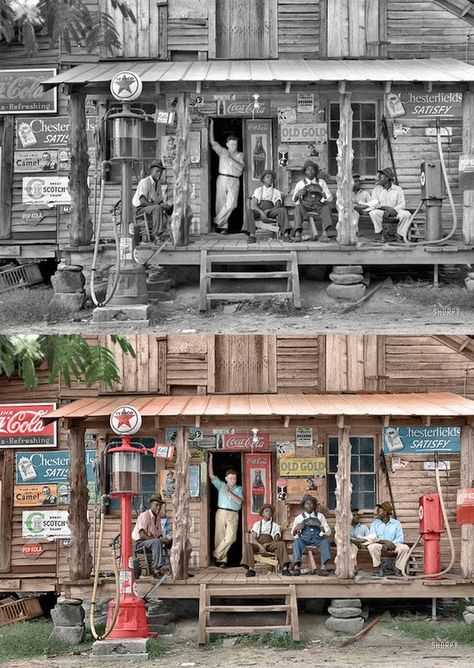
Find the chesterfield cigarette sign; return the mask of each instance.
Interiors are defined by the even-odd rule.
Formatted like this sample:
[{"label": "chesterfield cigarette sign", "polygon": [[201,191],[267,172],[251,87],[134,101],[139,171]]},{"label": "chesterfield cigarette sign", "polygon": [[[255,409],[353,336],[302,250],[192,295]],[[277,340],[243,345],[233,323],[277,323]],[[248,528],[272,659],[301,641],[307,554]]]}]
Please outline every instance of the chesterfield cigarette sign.
[{"label": "chesterfield cigarette sign", "polygon": [[57,88],[46,91],[41,87],[40,82],[56,75],[56,69],[12,69],[10,70],[0,70],[0,114],[16,114],[34,113],[41,114],[57,112]]},{"label": "chesterfield cigarette sign", "polygon": [[57,447],[56,428],[56,423],[44,425],[42,418],[50,412],[56,409],[56,404],[39,403],[35,404],[0,404],[0,448],[35,447],[42,446]]}]

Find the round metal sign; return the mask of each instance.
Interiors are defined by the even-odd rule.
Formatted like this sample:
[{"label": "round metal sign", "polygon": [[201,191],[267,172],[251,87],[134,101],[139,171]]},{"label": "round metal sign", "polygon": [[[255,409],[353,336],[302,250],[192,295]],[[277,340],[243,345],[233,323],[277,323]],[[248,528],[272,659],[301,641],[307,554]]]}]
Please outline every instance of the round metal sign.
[{"label": "round metal sign", "polygon": [[118,435],[132,435],[140,430],[142,423],[142,415],[134,408],[127,405],[123,405],[114,410],[110,417],[110,425],[113,431]]},{"label": "round metal sign", "polygon": [[142,82],[139,76],[130,71],[121,71],[112,78],[110,85],[111,92],[115,99],[124,102],[136,100],[141,94],[143,86]]}]

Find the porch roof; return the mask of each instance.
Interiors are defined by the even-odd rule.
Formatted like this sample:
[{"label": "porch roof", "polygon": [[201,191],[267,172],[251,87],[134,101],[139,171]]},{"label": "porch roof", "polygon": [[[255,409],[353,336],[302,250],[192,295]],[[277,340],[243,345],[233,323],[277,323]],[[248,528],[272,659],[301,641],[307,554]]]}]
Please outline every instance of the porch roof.
[{"label": "porch roof", "polygon": [[352,416],[426,416],[449,417],[474,415],[474,402],[459,395],[447,392],[431,393],[377,394],[315,394],[201,395],[183,396],[123,395],[80,399],[51,412],[43,420],[47,423],[63,418],[72,419],[102,418],[109,416],[118,406],[129,405],[139,410],[143,418],[156,417],[241,417],[297,416],[306,417],[347,415]]},{"label": "porch roof", "polygon": [[328,82],[332,83],[341,81],[354,82],[428,82],[439,83],[474,82],[474,66],[452,58],[433,58],[427,59],[361,60],[305,60],[301,59],[273,60],[224,60],[172,62],[166,61],[111,61],[79,65],[46,80],[41,84],[47,89],[62,84],[76,85],[99,84],[107,84],[115,75],[124,70],[132,70],[142,79],[143,83],[184,83],[188,82],[227,83],[299,82],[304,83]]}]

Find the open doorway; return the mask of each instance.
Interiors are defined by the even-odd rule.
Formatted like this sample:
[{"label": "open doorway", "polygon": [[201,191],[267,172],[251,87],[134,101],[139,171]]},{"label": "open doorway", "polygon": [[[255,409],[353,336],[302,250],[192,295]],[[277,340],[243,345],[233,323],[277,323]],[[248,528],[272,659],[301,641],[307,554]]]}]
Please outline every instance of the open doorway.
[{"label": "open doorway", "polygon": [[[235,135],[238,139],[238,150],[243,152],[243,122],[241,118],[226,118],[218,117],[214,119],[214,133],[215,139],[221,146],[225,147],[228,135]],[[241,177],[238,201],[237,207],[232,213],[229,219],[228,231],[235,234],[240,232],[243,224],[244,208],[243,182]],[[210,153],[210,176],[211,182],[210,186],[211,198],[211,220],[213,220],[215,213],[216,181],[218,174],[219,158],[217,154],[211,148]]]},{"label": "open doorway", "polygon": [[[224,480],[227,469],[234,469],[237,473],[237,485],[243,487],[242,474],[242,457],[241,453],[235,452],[220,452],[218,451],[213,453],[213,465],[214,473],[220,480]],[[209,552],[211,556],[210,563],[213,564],[213,559],[212,554],[214,550],[215,518],[218,507],[218,494],[217,490],[212,483],[210,483],[209,506],[209,532],[210,548]],[[236,566],[240,565],[242,554],[242,532],[244,507],[239,513],[239,523],[236,540],[230,549],[228,555],[228,566]]]}]

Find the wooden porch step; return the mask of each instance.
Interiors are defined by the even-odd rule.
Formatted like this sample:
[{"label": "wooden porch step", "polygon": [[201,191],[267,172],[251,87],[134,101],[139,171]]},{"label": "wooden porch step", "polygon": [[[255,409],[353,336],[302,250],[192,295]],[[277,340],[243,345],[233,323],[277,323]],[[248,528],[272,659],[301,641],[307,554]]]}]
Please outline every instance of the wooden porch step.
[{"label": "wooden porch step", "polygon": [[[253,585],[243,588],[239,588],[224,586],[214,586],[204,583],[200,585],[199,622],[199,629],[198,642],[202,645],[208,643],[211,634],[224,633],[234,634],[239,633],[255,633],[277,629],[290,633],[293,639],[298,641],[300,637],[296,590],[296,585],[265,586]],[[286,613],[285,622],[268,625],[256,626],[252,621],[249,625],[231,626],[221,625],[211,626],[211,614],[216,612],[225,613],[246,613],[279,612]],[[257,603],[251,605],[232,605],[232,599],[251,598],[263,601],[261,605]],[[270,604],[266,603],[269,597],[284,598],[284,604]],[[213,598],[226,598],[226,604],[215,605],[211,602]]]},{"label": "wooden porch step", "polygon": [[[286,298],[292,301],[294,308],[301,309],[301,303],[297,251],[287,251],[279,253],[263,253],[248,251],[244,253],[231,253],[227,254],[219,253],[213,254],[212,251],[202,250],[200,266],[200,287],[199,308],[201,312],[207,311],[213,301],[239,301],[275,298]],[[253,280],[265,280],[286,279],[286,290],[266,292],[246,292],[230,293],[212,292],[212,283],[214,279]],[[249,272],[243,272],[238,270],[232,271],[232,267],[241,264],[258,264],[262,267]],[[283,264],[286,268],[277,271],[269,270],[267,265]],[[225,265],[225,270],[214,271],[213,268],[216,264]]]}]

